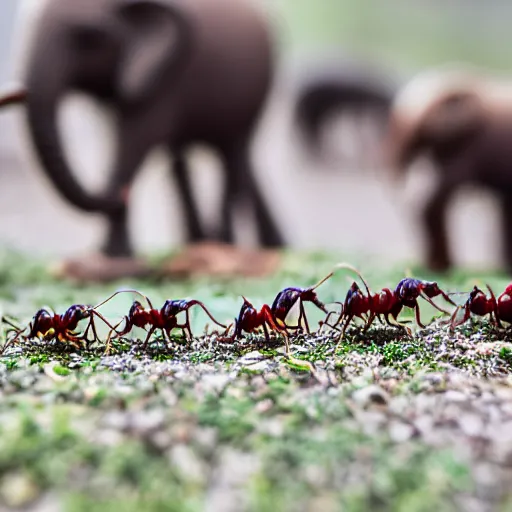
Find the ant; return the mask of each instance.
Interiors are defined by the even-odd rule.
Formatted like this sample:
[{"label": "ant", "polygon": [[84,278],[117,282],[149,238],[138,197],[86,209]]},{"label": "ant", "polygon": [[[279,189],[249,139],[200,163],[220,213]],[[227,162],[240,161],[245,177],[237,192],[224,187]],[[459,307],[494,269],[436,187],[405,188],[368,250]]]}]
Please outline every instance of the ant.
[{"label": "ant", "polygon": [[391,314],[396,319],[403,307],[408,307],[415,310],[415,316],[417,324],[423,328],[427,327],[421,322],[419,306],[417,300],[420,296],[439,311],[445,314],[451,314],[433,302],[433,298],[441,295],[443,299],[452,305],[457,306],[444,291],[439,288],[437,282],[431,281],[425,281],[413,278],[404,278],[399,283],[395,289],[394,294],[398,301],[392,309]]},{"label": "ant", "polygon": [[[451,318],[450,325],[450,330],[459,325],[467,321],[470,317],[472,313],[479,316],[490,315],[491,321],[494,321],[499,328],[503,327],[501,321],[512,323],[512,283],[506,287],[504,292],[496,299],[495,295],[489,285],[486,285],[490,295],[489,299],[484,292],[475,285],[467,300],[463,306],[458,306]],[[456,321],[456,316],[460,308],[464,309],[464,315],[461,321]]]},{"label": "ant", "polygon": [[[286,327],[283,322],[276,322],[270,307],[265,303],[258,312],[254,305],[243,296],[243,303],[238,316],[234,322],[235,327],[233,335],[227,339],[231,341],[238,339],[242,336],[242,331],[250,333],[257,331],[260,327],[263,329],[266,341],[269,342],[269,335],[268,326],[272,330],[280,332],[285,331]],[[233,323],[227,328],[226,333],[229,329]]]},{"label": "ant", "polygon": [[[274,331],[283,333],[285,338],[286,348],[286,353],[289,354],[288,335],[288,330],[291,329],[297,330],[302,329],[302,321],[308,334],[311,334],[304,307],[303,302],[311,302],[324,312],[327,313],[326,306],[318,299],[315,289],[322,284],[334,274],[332,272],[313,286],[306,288],[288,287],[279,292],[275,298],[271,307],[265,304],[261,307],[260,312],[256,310],[250,301],[243,297],[244,302],[241,308],[238,316],[235,320],[235,329],[233,335],[227,339],[232,341],[241,337],[243,331],[250,333],[254,332],[261,327],[263,329],[266,341],[269,342],[269,332],[268,327]],[[299,303],[299,316],[297,326],[291,326],[285,323],[288,315],[297,302]]]},{"label": "ant", "polygon": [[365,287],[367,295],[364,295],[357,283],[354,281],[348,291],[344,302],[335,301],[334,304],[339,304],[341,308],[338,319],[334,325],[329,324],[328,319],[336,312],[330,312],[323,323],[328,326],[337,330],[337,325],[344,322],[340,338],[343,336],[353,318],[359,318],[365,321],[364,331],[366,331],[373,322],[376,317],[382,322],[381,314],[390,326],[407,328],[405,325],[397,322],[396,317],[394,319],[396,323],[392,323],[389,318],[397,303],[397,299],[395,295],[389,288],[385,288],[379,293],[372,294],[367,283],[358,270],[348,263],[341,263],[335,268],[346,268],[356,273],[363,283]]},{"label": "ant", "polygon": [[[426,281],[408,277],[401,280],[393,291],[385,287],[381,292],[372,294],[366,281],[355,268],[347,264],[340,264],[337,268],[348,268],[355,272],[364,284],[367,294],[363,294],[355,281],[347,293],[344,303],[338,303],[342,307],[338,321],[332,327],[327,321],[332,312],[328,316],[324,323],[330,327],[335,328],[341,321],[345,320],[339,339],[339,344],[351,320],[355,317],[365,320],[365,332],[377,317],[382,322],[381,315],[389,325],[404,328],[411,332],[404,324],[400,323],[397,319],[404,306],[415,310],[415,318],[418,325],[423,328],[425,327],[420,318],[419,304],[417,300],[420,296],[434,307],[445,314],[450,314],[433,302],[432,298],[440,295],[452,305],[456,305],[445,292],[441,290],[436,282]],[[390,322],[392,317],[395,323]]]},{"label": "ant", "polygon": [[[190,324],[189,309],[194,306],[200,306],[213,322],[226,329],[226,325],[222,324],[215,319],[205,306],[203,302],[193,299],[166,300],[160,310],[155,309],[149,298],[139,292],[132,290],[131,291],[137,293],[147,301],[150,309],[145,309],[139,301],[134,301],[127,316],[124,317],[125,322],[125,326],[121,332],[116,331],[114,338],[118,338],[127,334],[134,327],[144,328],[150,326],[142,348],[146,348],[150,338],[156,329],[161,329],[169,339],[171,331],[175,328],[180,328],[187,335],[189,339],[193,338]],[[177,315],[185,311],[186,318],[184,324],[178,324]]]},{"label": "ant", "polygon": [[[28,326],[29,332],[26,339],[39,338],[48,341],[55,339],[62,343],[68,342],[79,350],[85,340],[86,346],[89,344],[88,335],[91,328],[94,336],[93,342],[99,340],[94,321],[94,316],[98,317],[111,329],[115,329],[104,316],[99,313],[96,309],[113,298],[114,294],[94,307],[83,305],[74,305],[68,308],[63,314],[58,314],[45,308],[39,309]],[[15,342],[25,329],[19,329],[12,323],[4,317],[3,322],[15,328],[16,334],[14,338],[4,346],[4,350],[9,345]],[[85,319],[89,319],[88,326],[82,335],[78,335],[76,330],[80,321]]]},{"label": "ant", "polygon": [[[310,331],[304,307],[304,302],[311,302],[322,311],[327,314],[328,312],[325,305],[319,300],[315,290],[322,284],[332,277],[335,272],[331,272],[314,285],[307,288],[289,287],[284,289],[276,296],[270,309],[272,317],[274,321],[281,322],[283,326],[289,329],[294,329],[298,330],[302,328],[302,320],[306,331],[310,335]],[[297,326],[286,325],[285,321],[288,315],[297,302],[299,302],[299,316]]]}]

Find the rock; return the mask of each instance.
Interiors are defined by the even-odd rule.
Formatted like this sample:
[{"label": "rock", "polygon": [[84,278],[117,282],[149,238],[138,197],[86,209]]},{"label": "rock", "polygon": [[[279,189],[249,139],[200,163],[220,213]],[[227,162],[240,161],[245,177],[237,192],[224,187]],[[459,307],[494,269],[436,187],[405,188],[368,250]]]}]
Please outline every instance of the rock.
[{"label": "rock", "polygon": [[3,477],[0,487],[0,494],[4,503],[11,507],[17,508],[25,506],[36,500],[39,495],[39,489],[37,486],[27,475],[19,473],[12,473]]},{"label": "rock", "polygon": [[142,412],[136,412],[131,415],[130,420],[130,429],[139,435],[143,436],[156,431],[164,425],[165,421],[165,415],[162,409],[155,409]]},{"label": "rock", "polygon": [[452,390],[448,390],[444,395],[444,399],[446,402],[459,403],[467,402],[470,398],[464,392],[460,391]]},{"label": "rock", "polygon": [[190,447],[184,444],[178,444],[171,449],[169,456],[170,461],[184,478],[198,484],[203,484],[206,482],[207,474],[207,469],[202,461],[201,461]]},{"label": "rock", "polygon": [[203,427],[197,429],[195,435],[194,439],[199,447],[209,453],[214,450],[217,444],[217,440],[218,436],[216,428],[211,427]]},{"label": "rock", "polygon": [[326,486],[328,481],[328,476],[327,472],[325,468],[319,465],[314,464],[310,464],[304,468],[304,476],[307,483],[313,487],[320,488]]},{"label": "rock", "polygon": [[411,425],[397,420],[392,420],[389,426],[389,435],[393,442],[398,443],[404,442],[409,440],[413,436],[415,432],[415,428]]},{"label": "rock", "polygon": [[463,413],[460,417],[458,421],[459,425],[461,429],[467,436],[471,436],[476,437],[482,435],[485,425],[483,420],[481,416],[475,413]]},{"label": "rock", "polygon": [[271,410],[274,405],[274,401],[272,399],[268,398],[258,402],[255,407],[255,409],[256,413],[261,414],[265,413]]},{"label": "rock", "polygon": [[389,400],[389,396],[387,392],[379,386],[375,385],[369,385],[369,386],[359,389],[352,394],[352,397],[357,404],[362,407],[365,408],[372,405],[379,405],[384,406],[388,404]]}]

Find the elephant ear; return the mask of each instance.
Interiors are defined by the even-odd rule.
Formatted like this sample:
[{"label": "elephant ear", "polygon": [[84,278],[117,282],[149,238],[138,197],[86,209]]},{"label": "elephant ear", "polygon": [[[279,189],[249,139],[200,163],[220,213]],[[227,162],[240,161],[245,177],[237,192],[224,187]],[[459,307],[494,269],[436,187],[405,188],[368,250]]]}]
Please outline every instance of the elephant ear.
[{"label": "elephant ear", "polygon": [[128,27],[128,41],[124,57],[121,63],[118,87],[121,97],[130,101],[136,101],[146,98],[151,95],[161,78],[168,73],[178,69],[180,65],[186,61],[190,47],[192,30],[189,20],[183,9],[169,1],[149,0],[124,0],[118,7],[119,15]]},{"label": "elephant ear", "polygon": [[427,137],[446,142],[466,135],[472,132],[482,124],[485,115],[484,111],[484,107],[479,97],[476,93],[468,92],[457,92],[447,96],[434,107],[426,116],[424,126],[424,132]]}]

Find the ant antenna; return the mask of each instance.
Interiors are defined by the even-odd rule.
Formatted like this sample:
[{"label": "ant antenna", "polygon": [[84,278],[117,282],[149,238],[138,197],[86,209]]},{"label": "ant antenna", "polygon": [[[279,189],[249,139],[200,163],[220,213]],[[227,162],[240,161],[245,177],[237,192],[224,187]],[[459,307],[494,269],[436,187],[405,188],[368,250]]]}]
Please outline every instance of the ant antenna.
[{"label": "ant antenna", "polygon": [[136,290],[132,289],[126,289],[124,290],[119,290],[115,292],[110,296],[106,299],[92,308],[92,309],[96,309],[101,306],[103,305],[112,299],[116,296],[123,293],[134,293],[138,295],[146,300],[151,309],[154,309],[152,304],[150,300],[147,296]]},{"label": "ant antenna", "polygon": [[350,270],[357,274],[363,283],[366,289],[368,296],[372,295],[371,294],[368,284],[359,271],[352,265],[348,263],[344,262],[343,262],[336,265],[334,269],[341,269],[341,268]]},{"label": "ant antenna", "polygon": [[309,288],[311,291],[316,289],[317,288],[322,284],[325,282],[334,275],[334,271],[333,271],[323,278],[313,286]]}]

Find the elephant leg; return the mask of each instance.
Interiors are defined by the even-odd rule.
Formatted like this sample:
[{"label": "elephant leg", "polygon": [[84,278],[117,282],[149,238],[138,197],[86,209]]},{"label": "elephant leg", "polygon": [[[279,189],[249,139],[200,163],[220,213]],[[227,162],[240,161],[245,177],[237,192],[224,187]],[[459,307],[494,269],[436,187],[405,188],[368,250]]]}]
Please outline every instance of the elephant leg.
[{"label": "elephant leg", "polygon": [[190,180],[190,172],[185,158],[182,152],[178,152],[174,158],[173,164],[170,169],[174,174],[184,209],[184,219],[186,224],[187,238],[189,242],[194,242],[206,239],[207,235],[202,225],[198,208],[194,198]]},{"label": "elephant leg", "polygon": [[236,170],[229,152],[224,152],[222,156],[225,169],[225,181],[221,199],[221,225],[220,229],[215,230],[215,238],[227,244],[235,244],[234,219],[234,214],[236,210],[236,204],[241,183],[240,176]]},{"label": "elephant leg", "polygon": [[428,201],[423,212],[423,221],[426,232],[427,240],[427,264],[430,269],[438,271],[446,271],[452,264],[449,252],[448,243],[448,237],[446,221],[447,208],[454,192],[454,186],[441,180],[440,184]]},{"label": "elephant leg", "polygon": [[263,246],[272,247],[279,247],[285,245],[284,239],[268,207],[257,183],[250,160],[249,149],[247,141],[233,146],[226,154],[227,186],[226,194],[223,201],[223,215],[222,217],[224,224],[229,216],[228,211],[234,207],[235,201],[239,200],[248,199],[255,209],[255,214],[260,241]]},{"label": "elephant leg", "polygon": [[149,150],[150,144],[138,137],[138,131],[130,130],[128,126],[121,125],[117,153],[113,170],[107,186],[107,191],[111,193],[122,191],[126,196],[125,207],[107,216],[108,225],[106,239],[101,250],[107,255],[113,257],[132,256],[134,252],[129,233],[128,218],[128,212],[129,192],[134,178]]},{"label": "elephant leg", "polygon": [[512,275],[512,195],[504,196],[501,199],[502,219],[503,241],[503,250],[504,252],[503,257],[506,271]]}]

